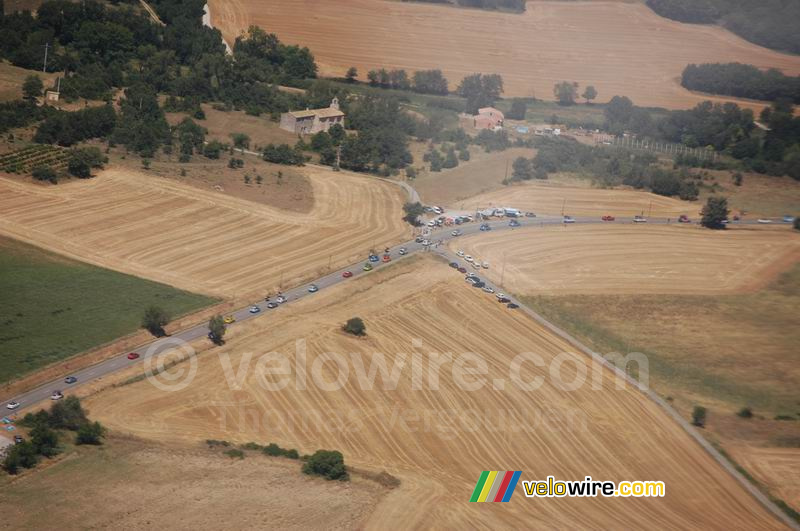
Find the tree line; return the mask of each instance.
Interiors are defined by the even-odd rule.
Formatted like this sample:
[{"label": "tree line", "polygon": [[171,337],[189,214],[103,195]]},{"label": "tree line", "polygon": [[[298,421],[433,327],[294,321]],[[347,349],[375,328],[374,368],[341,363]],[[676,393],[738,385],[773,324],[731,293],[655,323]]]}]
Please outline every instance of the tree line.
[{"label": "tree line", "polygon": [[772,101],[783,98],[789,99],[795,103],[800,103],[800,76],[787,76],[777,69],[762,70],[752,65],[737,63],[708,63],[704,64],[689,64],[682,73],[681,84],[688,89],[723,95],[761,100]]},{"label": "tree line", "polygon": [[521,13],[526,10],[526,0],[402,0],[405,1],[412,1],[428,3],[433,3],[455,5],[462,7],[473,8],[488,10],[500,10]]},{"label": "tree line", "polygon": [[749,41],[773,49],[795,53],[800,53],[800,34],[797,30],[797,22],[800,18],[800,2],[781,0],[647,0],[646,4],[661,16],[682,22],[708,24],[717,23]]}]

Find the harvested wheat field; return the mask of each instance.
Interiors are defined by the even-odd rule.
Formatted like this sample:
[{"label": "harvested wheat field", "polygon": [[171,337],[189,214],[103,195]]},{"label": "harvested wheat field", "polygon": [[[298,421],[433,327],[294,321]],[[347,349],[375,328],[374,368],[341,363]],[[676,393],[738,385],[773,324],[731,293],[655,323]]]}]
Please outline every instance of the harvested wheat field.
[{"label": "harvested wheat field", "polygon": [[731,449],[732,456],[738,463],[746,468],[756,479],[764,484],[775,495],[789,504],[796,510],[800,510],[800,448],[796,447],[770,448],[741,445]]},{"label": "harvested wheat field", "polygon": [[618,217],[639,215],[678,219],[679,215],[686,214],[693,218],[698,216],[702,205],[697,202],[689,202],[646,192],[627,189],[599,189],[586,186],[567,185],[553,181],[530,182],[506,186],[459,202],[454,205],[459,208],[473,211],[491,207],[513,207],[525,211],[532,211],[539,215],[564,215],[595,217],[600,218],[604,215],[612,215]]},{"label": "harvested wheat field", "polygon": [[366,255],[371,247],[405,240],[411,232],[402,219],[403,191],[397,186],[365,177],[306,168],[314,193],[314,207],[306,214],[286,211],[164,179],[154,178],[132,170],[108,169],[93,179],[49,187],[0,178],[0,233],[88,262],[166,283],[186,290],[241,300],[316,277],[331,267],[347,265]]},{"label": "harvested wheat field", "polygon": [[[49,529],[57,521],[61,529],[139,529],[157,526],[162,529],[254,529],[266,527],[303,530],[311,528],[344,529],[357,528],[387,490],[372,482],[358,478],[346,484],[335,481],[324,481],[302,475],[298,461],[268,457],[248,451],[244,459],[232,459],[223,454],[221,449],[191,448],[159,445],[130,438],[111,436],[102,447],[79,447],[34,473],[11,484],[7,477],[0,478],[0,503],[3,507],[2,526],[8,529]],[[87,500],[91,500],[91,509],[87,509]]]},{"label": "harvested wheat field", "polygon": [[[210,0],[212,22],[230,43],[252,23],[262,27],[289,43],[310,47],[323,75],[342,76],[350,66],[356,66],[364,80],[368,70],[383,67],[416,70],[437,68],[443,70],[453,89],[464,76],[477,72],[502,74],[507,96],[533,96],[552,100],[554,83],[565,80],[594,85],[599,92],[598,101],[607,101],[614,95],[626,95],[639,105],[686,109],[701,101],[716,98],[689,92],[678,84],[681,72],[688,63],[737,61],[763,67],[776,67],[791,75],[800,74],[800,58],[756,46],[719,27],[683,24],[657,16],[642,3],[608,2],[528,2],[527,12],[519,15],[385,0],[352,0],[345,2],[330,0]],[[759,108],[764,105],[742,102],[746,106]]]},{"label": "harvested wheat field", "polygon": [[800,259],[800,235],[787,228],[766,229],[741,227],[724,231],[711,231],[695,226],[655,226],[607,224],[590,226],[533,227],[469,237],[451,242],[449,246],[491,264],[491,268],[483,273],[495,281],[502,281],[504,288],[516,294],[716,294],[755,290],[765,285]]},{"label": "harvested wheat field", "polygon": [[[401,485],[380,502],[364,523],[367,528],[533,528],[645,528],[656,522],[663,528],[778,528],[780,524],[659,407],[628,386],[618,390],[611,374],[602,369],[594,391],[589,383],[565,392],[546,370],[525,362],[518,374],[524,383],[542,377],[540,389],[524,391],[509,381],[510,361],[518,352],[531,351],[541,356],[546,366],[560,353],[575,349],[523,314],[498,305],[491,296],[470,288],[443,263],[430,258],[411,258],[351,282],[342,284],[233,329],[225,346],[199,355],[197,375],[186,388],[164,393],[146,381],[103,391],[86,400],[91,415],[116,431],[165,442],[194,444],[208,438],[238,441],[271,441],[306,453],[321,448],[341,450],[350,465],[375,471],[384,470],[401,480]],[[525,499],[520,486],[508,504],[473,504],[467,503],[481,470],[523,470],[523,479],[595,477],[611,480],[638,478],[665,481],[667,492],[664,498]],[[453,373],[454,363],[432,353],[476,352],[487,364],[486,376],[466,375],[464,385],[478,385],[468,391]],[[270,351],[288,356],[289,382],[279,390],[265,390],[264,383],[279,383],[283,378],[264,370],[278,366],[274,356],[262,365],[259,356]],[[399,368],[396,381],[389,374],[401,355],[416,349],[424,373],[417,390],[412,387],[411,361]],[[305,339],[307,386],[296,385],[295,341]],[[368,337],[358,339],[339,330],[342,322],[357,314],[365,319]],[[562,373],[568,383],[589,362],[582,355],[572,354]],[[387,370],[370,385],[364,372],[383,354]],[[341,361],[346,373],[321,355],[324,351],[364,363]],[[442,361],[438,379],[429,377],[435,360]],[[418,338],[422,346],[412,347],[412,338]],[[494,390],[502,378],[505,390]]]}]

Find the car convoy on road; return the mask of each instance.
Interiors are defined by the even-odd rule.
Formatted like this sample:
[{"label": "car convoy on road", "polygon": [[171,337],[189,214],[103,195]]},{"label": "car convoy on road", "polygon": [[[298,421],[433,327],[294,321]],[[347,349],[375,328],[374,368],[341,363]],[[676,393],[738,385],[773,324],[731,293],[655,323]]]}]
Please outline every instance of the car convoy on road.
[{"label": "car convoy on road", "polygon": [[[440,207],[426,207],[425,211],[437,214],[437,218],[427,221],[428,232],[424,235],[417,236],[414,241],[426,248],[433,244],[430,238],[430,229],[447,225],[459,225],[474,221],[473,216],[467,215],[448,217],[444,215],[445,210]],[[511,208],[502,208],[483,212],[475,217],[485,221],[478,227],[480,232],[492,231],[492,226],[484,220],[491,216],[500,218],[509,217],[508,227],[513,228],[522,226],[518,218],[535,218],[536,214],[532,212],[524,212]],[[505,304],[510,309],[520,308],[518,304],[514,302],[502,292],[498,292],[474,273],[467,273],[467,267],[457,262],[450,262],[450,267],[465,275],[465,281],[489,294],[494,294],[498,302]],[[365,272],[372,271],[375,264],[392,262],[390,249],[386,248],[381,257],[372,249],[361,269]],[[458,250],[455,254],[477,270],[489,268],[489,263],[465,254],[463,250]],[[266,308],[273,310],[289,300],[279,291],[273,302],[268,294],[265,298]],[[6,403],[6,408],[12,411],[22,407],[19,401],[13,400]],[[54,390],[49,397],[54,401],[62,399],[65,395],[59,390]],[[224,317],[223,322],[227,325],[236,323],[236,317],[232,314]],[[560,221],[565,224],[575,223],[577,219],[565,214]],[[249,314],[257,314],[261,312],[260,305],[251,305],[248,309]],[[648,219],[641,215],[637,215],[632,218],[633,223],[646,223]],[[131,352],[127,354],[127,360],[134,361],[140,358],[140,353]],[[321,288],[312,282],[306,290],[310,293],[316,293]],[[690,217],[681,214],[677,219],[678,223],[691,223]],[[75,376],[69,376],[64,379],[64,384],[71,385],[78,381]],[[602,215],[601,222],[613,222],[617,219],[612,215]],[[460,229],[455,229],[449,233],[453,239],[465,233]],[[348,279],[354,276],[352,271],[346,270],[341,273],[342,279]],[[400,247],[396,253],[404,257],[410,251],[405,247]],[[774,221],[767,218],[759,218],[755,223],[770,224]],[[795,218],[787,215],[780,220],[784,223],[793,223]],[[739,216],[733,216],[733,222],[740,222]],[[729,223],[728,219],[722,223]]]}]

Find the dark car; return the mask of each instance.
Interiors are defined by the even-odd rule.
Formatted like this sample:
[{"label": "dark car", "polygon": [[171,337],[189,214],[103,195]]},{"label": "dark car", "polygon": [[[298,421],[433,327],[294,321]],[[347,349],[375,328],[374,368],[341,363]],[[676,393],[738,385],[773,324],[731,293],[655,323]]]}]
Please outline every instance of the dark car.
[{"label": "dark car", "polygon": [[485,223],[481,225],[479,229],[481,231],[490,231],[491,229],[491,228],[487,223],[486,225]]},{"label": "dark car", "polygon": [[466,273],[466,269],[462,266],[463,267],[458,267],[458,271],[461,273]]},{"label": "dark car", "polygon": [[448,265],[452,268],[457,269],[459,268],[459,264],[456,262],[452,262]]},{"label": "dark car", "polygon": [[474,283],[473,282],[473,287],[477,288],[481,288],[485,287],[485,283],[482,281],[478,281]]},{"label": "dark car", "polygon": [[534,218],[536,217],[536,214],[532,212],[526,212],[525,215],[525,217]]},{"label": "dark car", "polygon": [[372,262],[377,262],[381,259],[376,255],[372,254],[370,255],[369,256],[369,261]]},{"label": "dark car", "polygon": [[64,381],[65,381],[66,384],[71,384],[77,382],[77,378],[73,376],[68,376],[70,377],[66,377]]},{"label": "dark car", "polygon": [[423,241],[423,237],[422,236],[418,236],[415,238],[415,242],[417,243],[421,243]]},{"label": "dark car", "polygon": [[507,307],[511,309],[515,309],[519,308],[519,305],[515,303],[511,302],[510,301],[507,305]]},{"label": "dark car", "polygon": [[509,226],[512,227],[519,227],[520,225],[520,224],[517,220],[513,219],[509,222]]},{"label": "dark car", "polygon": [[23,437],[19,435],[15,435],[14,438],[14,440],[15,444],[19,444],[23,442],[24,442],[25,439]]},{"label": "dark car", "polygon": [[511,302],[510,299],[509,299],[505,297],[501,297],[503,298],[498,298],[498,302],[503,303],[509,303]]}]

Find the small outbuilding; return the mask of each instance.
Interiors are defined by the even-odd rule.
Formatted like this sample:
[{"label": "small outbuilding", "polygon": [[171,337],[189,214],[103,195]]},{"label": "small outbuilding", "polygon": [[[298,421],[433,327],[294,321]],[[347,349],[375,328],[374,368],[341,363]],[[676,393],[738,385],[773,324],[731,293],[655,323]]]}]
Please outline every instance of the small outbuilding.
[{"label": "small outbuilding", "polygon": [[491,107],[486,107],[478,110],[478,114],[473,117],[473,124],[476,129],[486,129],[495,131],[496,130],[502,129],[504,122],[504,114],[498,109]]}]

